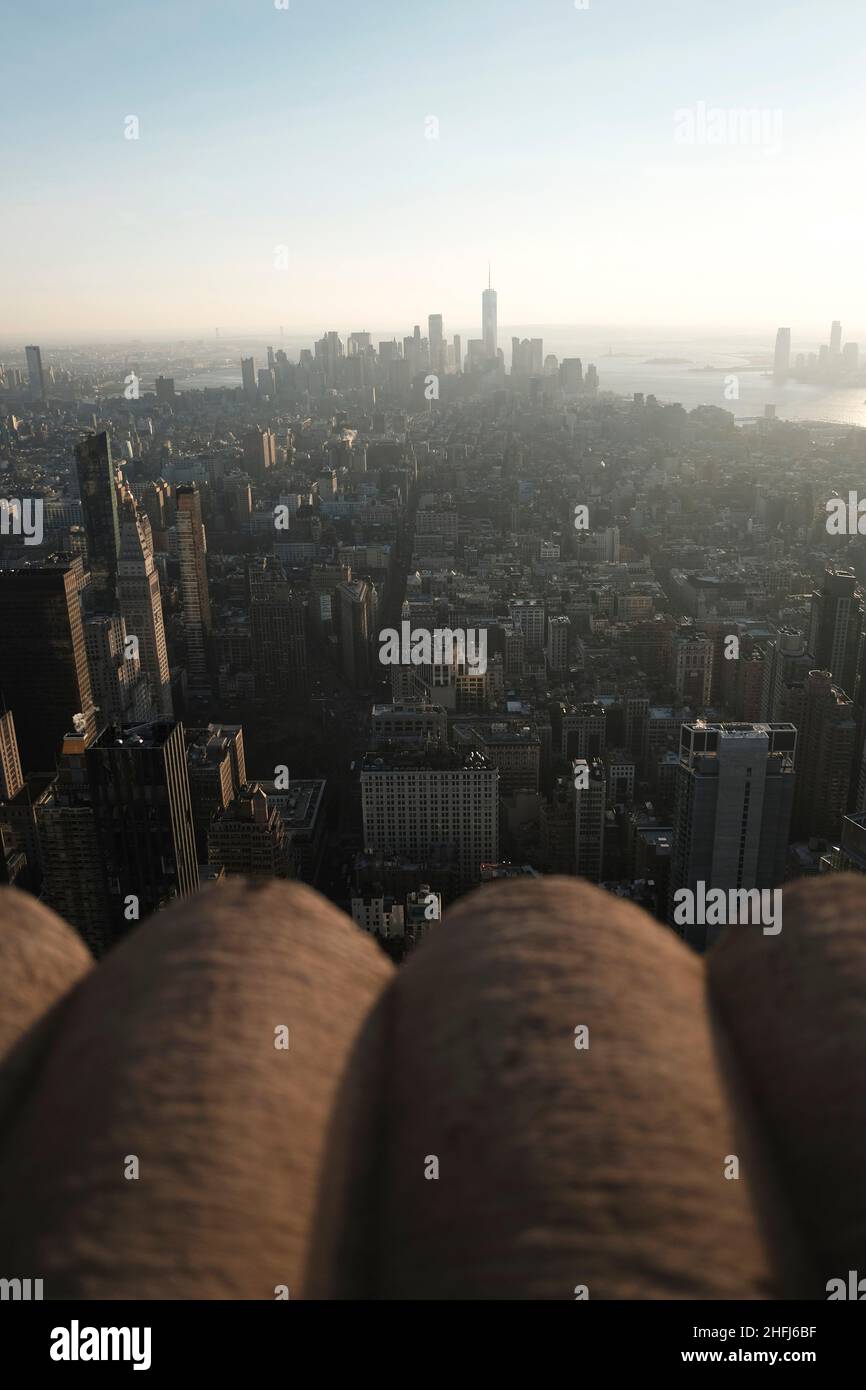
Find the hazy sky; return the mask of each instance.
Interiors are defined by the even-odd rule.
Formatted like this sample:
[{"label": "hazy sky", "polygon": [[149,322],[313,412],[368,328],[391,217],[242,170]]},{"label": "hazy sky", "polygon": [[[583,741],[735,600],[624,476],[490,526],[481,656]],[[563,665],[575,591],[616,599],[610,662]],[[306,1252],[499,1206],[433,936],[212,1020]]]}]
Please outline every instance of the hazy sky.
[{"label": "hazy sky", "polygon": [[[584,11],[569,0],[311,0],[194,0],[22,0],[6,7],[0,32],[0,114],[4,133],[0,207],[0,337],[36,341],[58,335],[227,333],[408,325],[441,311],[451,331],[478,320],[489,258],[500,300],[500,324],[585,323],[793,328],[799,338],[836,316],[866,336],[866,181],[863,176],[866,121],[862,108],[866,10],[855,0],[591,0]],[[727,111],[750,107],[765,111],[764,141],[709,143],[678,113],[699,105]],[[139,140],[125,139],[125,118],[139,120]],[[278,247],[285,247],[286,270],[274,266]]]}]

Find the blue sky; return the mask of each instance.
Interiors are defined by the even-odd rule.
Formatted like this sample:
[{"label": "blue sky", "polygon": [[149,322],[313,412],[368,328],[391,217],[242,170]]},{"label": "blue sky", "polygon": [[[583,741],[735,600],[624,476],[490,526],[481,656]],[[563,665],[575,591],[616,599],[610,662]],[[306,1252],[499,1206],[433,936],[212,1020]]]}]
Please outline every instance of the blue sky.
[{"label": "blue sky", "polygon": [[[866,12],[851,0],[658,0],[593,0],[581,11],[569,0],[370,0],[294,0],[282,11],[270,0],[18,1],[0,29],[0,113],[4,135],[0,229],[0,336],[206,334],[219,324],[226,332],[403,326],[441,310],[450,330],[474,326],[488,259],[493,260],[502,323],[596,323],[768,329],[783,321],[804,334],[835,316],[866,336],[863,265],[866,189],[861,169],[866,119],[859,99],[866,52]],[[783,121],[781,142],[676,143],[675,112],[753,108]],[[139,118],[139,139],[123,138],[128,115]],[[276,247],[286,247],[284,270],[275,266]]]}]

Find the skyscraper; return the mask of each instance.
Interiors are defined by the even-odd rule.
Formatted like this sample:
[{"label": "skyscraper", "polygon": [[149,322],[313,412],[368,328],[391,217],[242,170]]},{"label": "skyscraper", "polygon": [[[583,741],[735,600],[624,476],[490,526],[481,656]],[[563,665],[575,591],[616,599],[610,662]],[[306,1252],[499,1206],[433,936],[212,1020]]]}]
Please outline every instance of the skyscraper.
[{"label": "skyscraper", "polygon": [[240,794],[246,782],[246,773],[242,726],[228,726],[209,724],[205,729],[186,729],[187,764],[194,821],[197,856],[199,864],[208,863],[208,833],[214,816],[226,810]]},{"label": "skyscraper", "polygon": [[118,567],[118,597],[128,636],[137,636],[141,666],[150,686],[151,697],[157,716],[170,719],[173,714],[170,673],[161,604],[159,578],[153,558],[150,524],[146,515],[132,505],[124,511]]},{"label": "skyscraper", "polygon": [[183,725],[166,720],[137,726],[108,726],[86,752],[87,776],[99,840],[106,866],[110,923],[115,936],[175,898],[191,895],[199,885]]},{"label": "skyscraper", "polygon": [[857,740],[857,724],[853,702],[839,686],[834,684],[829,670],[812,670],[807,677],[802,729],[800,729],[794,827],[796,837],[803,839],[818,836],[834,841],[839,836],[848,804],[851,781],[857,770],[853,766]]},{"label": "skyscraper", "polygon": [[242,387],[244,394],[248,400],[253,401],[257,398],[257,389],[254,359],[250,357],[241,359],[242,379]]},{"label": "skyscraper", "polygon": [[206,563],[206,536],[201,514],[201,497],[196,484],[178,486],[176,493],[178,544],[180,566],[180,584],[187,649],[187,663],[191,687],[201,689],[208,686],[208,666],[207,643],[212,627]]},{"label": "skyscraper", "polygon": [[809,650],[818,668],[829,671],[833,680],[853,700],[856,695],[859,650],[863,623],[862,607],[856,592],[857,580],[852,570],[827,568],[820,591],[813,591],[810,617]]},{"label": "skyscraper", "polygon": [[96,613],[86,618],[84,623],[85,639],[93,695],[99,714],[99,722],[141,723],[155,716],[151,704],[152,696],[149,683],[141,668],[140,651],[128,643],[124,618],[119,614]]},{"label": "skyscraper", "polygon": [[787,327],[778,328],[776,339],[774,358],[774,375],[781,376],[789,371],[791,350],[791,329]]},{"label": "skyscraper", "polygon": [[[676,782],[670,889],[671,921],[675,892],[684,887],[696,893],[699,881],[708,889],[773,889],[783,883],[794,789],[797,732],[793,725],[776,723],[708,723],[700,720],[682,724]],[[681,929],[686,941],[700,950],[710,943],[719,928],[696,923]]]},{"label": "skyscraper", "polygon": [[244,466],[249,474],[256,479],[263,479],[269,470],[276,465],[276,437],[271,430],[255,428],[244,437]]},{"label": "skyscraper", "polygon": [[113,607],[116,588],[117,561],[120,542],[117,490],[109,440],[106,431],[90,436],[76,446],[77,471],[87,543],[89,564],[98,601],[109,610]]},{"label": "skyscraper", "polygon": [[443,318],[441,314],[437,314],[428,316],[428,331],[430,362],[431,371],[437,373],[442,371],[444,367],[443,338]]},{"label": "skyscraper", "polygon": [[83,736],[74,732],[64,738],[56,780],[33,808],[38,835],[39,857],[43,872],[42,895],[47,903],[79,932],[93,953],[99,957],[110,945],[114,935],[109,900],[105,858],[91,801],[86,762],[87,744]]},{"label": "skyscraper", "polygon": [[488,361],[496,361],[498,345],[498,307],[497,292],[489,285],[482,295],[482,337],[484,357]]},{"label": "skyscraper", "polygon": [[544,602],[534,599],[515,599],[510,602],[510,614],[512,623],[522,629],[525,635],[527,650],[537,652],[543,650],[545,637],[545,611]]},{"label": "skyscraper", "polygon": [[359,579],[339,584],[336,590],[339,616],[342,667],[345,679],[357,689],[363,689],[370,685],[372,677],[372,646],[376,616],[376,595],[374,586],[365,580]]},{"label": "skyscraper", "polygon": [[252,783],[230,805],[215,816],[208,830],[208,863],[221,865],[228,875],[242,875],[252,878],[293,878],[290,841],[278,808],[270,803],[267,793],[260,783]]},{"label": "skyscraper", "polygon": [[7,801],[13,799],[24,785],[13,716],[11,711],[7,710],[0,714],[0,801]]},{"label": "skyscraper", "polygon": [[707,634],[685,624],[677,633],[671,644],[671,673],[677,697],[683,702],[697,709],[710,706],[714,659],[713,642]]},{"label": "skyscraper", "polygon": [[284,694],[305,691],[307,683],[307,653],[305,619],[306,611],[301,594],[286,580],[255,585],[251,591],[250,614],[251,645],[257,697],[267,693]]},{"label": "skyscraper", "polygon": [[566,616],[560,615],[548,618],[548,630],[546,652],[548,668],[551,673],[559,674],[564,673],[568,670],[571,627],[570,619]]},{"label": "skyscraper", "polygon": [[35,771],[53,771],[65,734],[73,728],[75,716],[81,716],[83,730],[91,739],[97,731],[79,596],[83,574],[82,559],[56,556],[39,565],[0,572],[0,695],[13,714],[25,774]]},{"label": "skyscraper", "polygon": [[842,326],[840,321],[836,320],[832,322],[831,328],[829,348],[831,357],[835,357],[839,355],[841,351],[842,333]]},{"label": "skyscraper", "polygon": [[577,875],[595,883],[602,880],[606,802],[606,781],[604,763],[598,758],[574,760],[572,767],[575,787],[574,796],[575,818],[575,871]]},{"label": "skyscraper", "polygon": [[44,375],[41,358],[41,351],[38,346],[32,345],[25,348],[31,400],[44,402],[46,397]]}]

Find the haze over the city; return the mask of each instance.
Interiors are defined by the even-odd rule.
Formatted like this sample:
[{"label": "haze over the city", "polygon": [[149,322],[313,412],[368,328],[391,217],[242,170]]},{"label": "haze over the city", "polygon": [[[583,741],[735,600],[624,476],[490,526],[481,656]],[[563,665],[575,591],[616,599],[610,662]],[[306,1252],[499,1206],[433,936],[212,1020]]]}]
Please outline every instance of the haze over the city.
[{"label": "haze over the city", "polygon": [[566,0],[403,5],[382,0],[293,0],[285,11],[268,0],[124,6],[91,0],[76,6],[34,3],[6,17],[0,82],[6,119],[26,113],[4,151],[3,216],[0,220],[0,339],[51,339],[276,332],[412,324],[436,309],[454,326],[473,326],[488,260],[500,291],[500,325],[573,323],[773,332],[781,322],[816,340],[832,316],[866,325],[861,266],[866,194],[858,174],[866,124],[859,106],[865,19],[851,0],[824,0],[823,5],[732,0],[724,6],[681,0],[592,0],[585,10]]}]

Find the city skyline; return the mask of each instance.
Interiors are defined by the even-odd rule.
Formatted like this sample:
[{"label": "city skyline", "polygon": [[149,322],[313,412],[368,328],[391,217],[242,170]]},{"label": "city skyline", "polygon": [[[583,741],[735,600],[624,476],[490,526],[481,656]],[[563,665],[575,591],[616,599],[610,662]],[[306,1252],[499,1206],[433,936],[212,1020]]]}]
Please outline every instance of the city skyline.
[{"label": "city skyline", "polygon": [[[863,15],[848,1],[486,0],[415,6],[387,0],[150,0],[143,6],[35,0],[6,19],[0,69],[5,107],[0,269],[0,1302],[47,1301],[52,1359],[224,1371],[266,1349],[270,1302],[322,1301],[591,1301],[605,1354],[620,1357],[609,1314],[630,1332],[624,1360],[822,1362],[850,1349],[824,1302],[866,1299],[862,1190],[866,1117],[866,297],[862,284]],[[81,1327],[86,1303],[127,1308],[136,1326]],[[24,1352],[44,1361],[37,1323],[26,1317]]]}]

